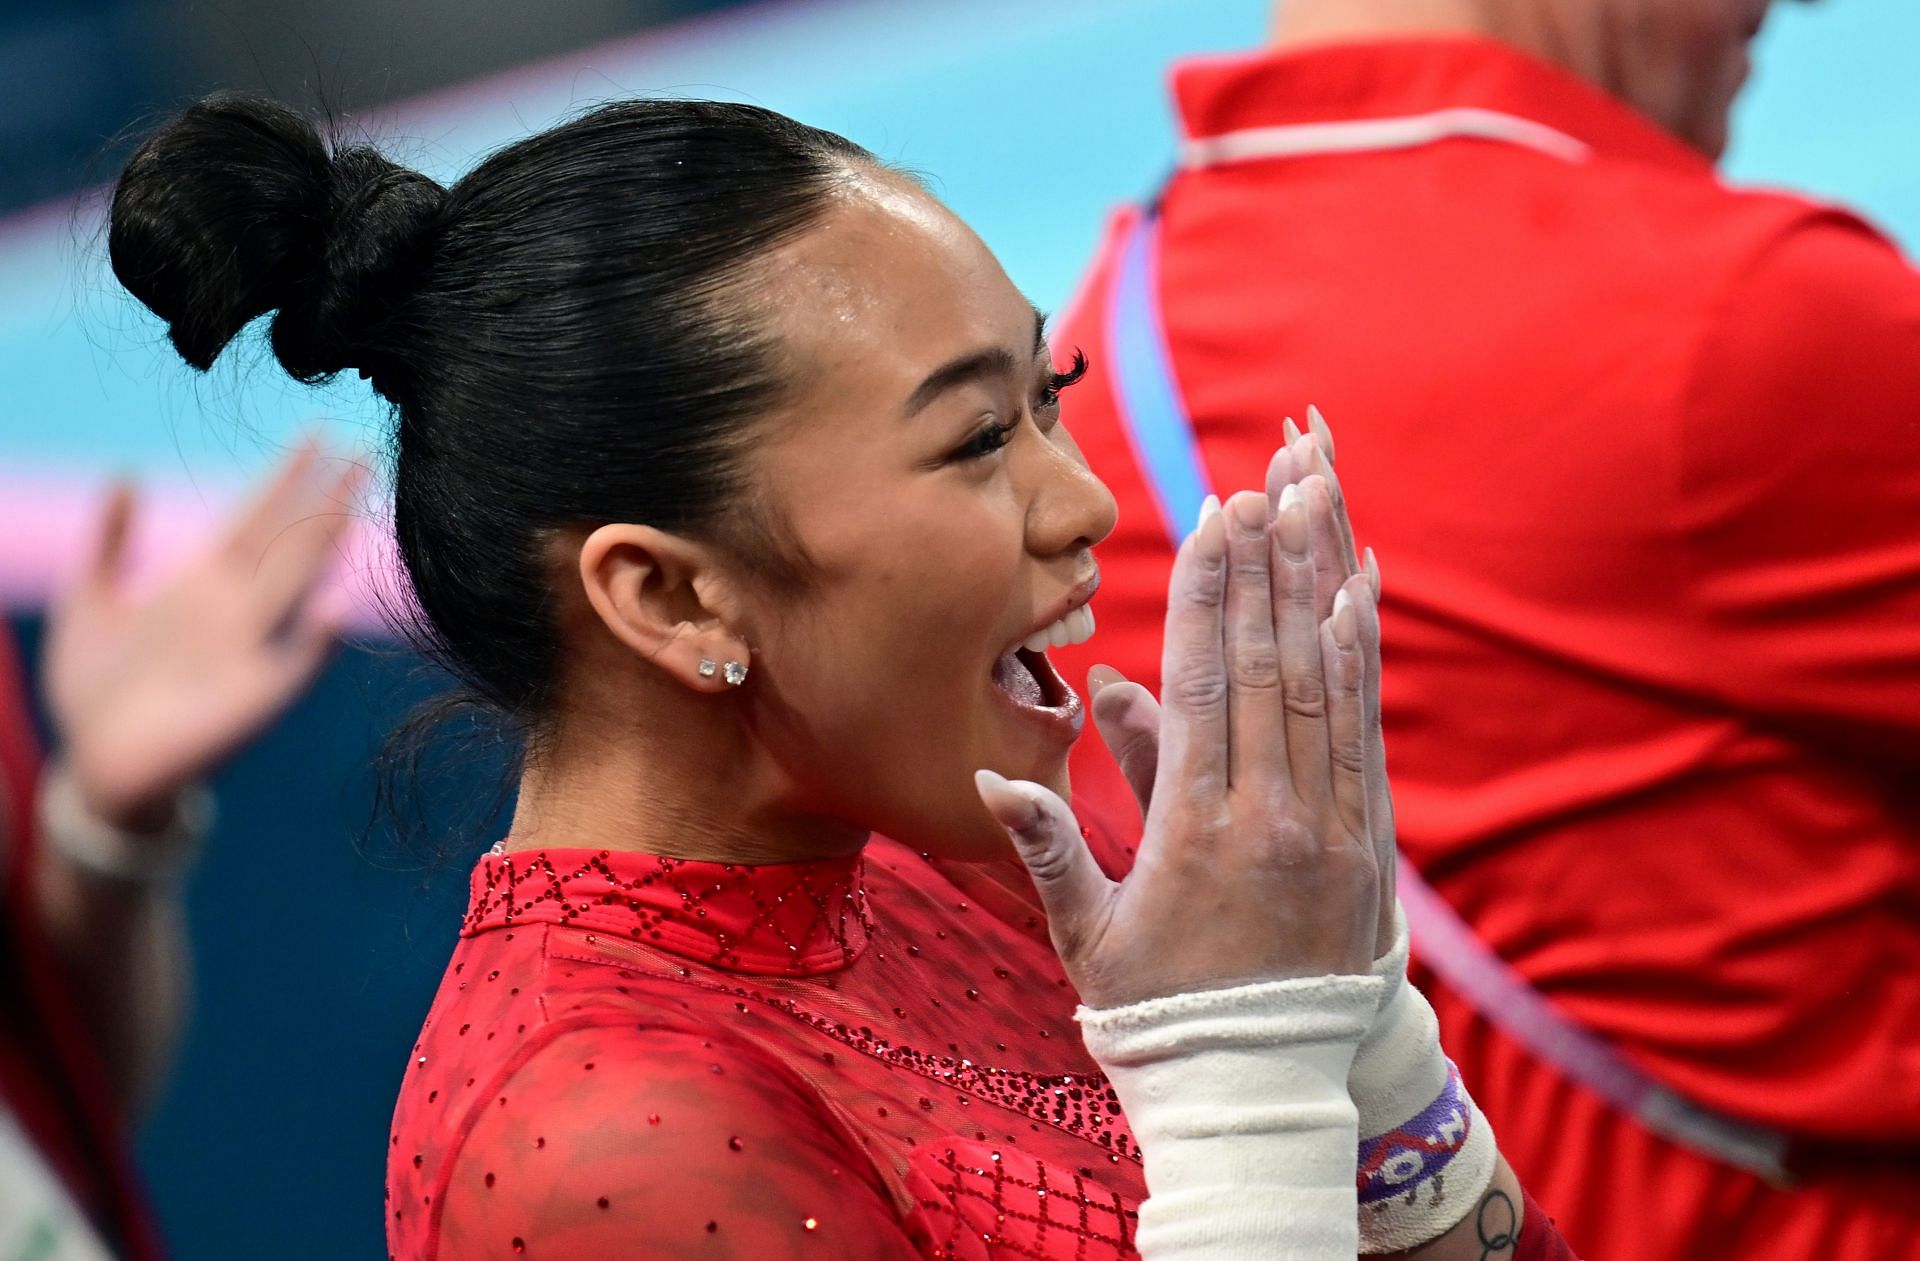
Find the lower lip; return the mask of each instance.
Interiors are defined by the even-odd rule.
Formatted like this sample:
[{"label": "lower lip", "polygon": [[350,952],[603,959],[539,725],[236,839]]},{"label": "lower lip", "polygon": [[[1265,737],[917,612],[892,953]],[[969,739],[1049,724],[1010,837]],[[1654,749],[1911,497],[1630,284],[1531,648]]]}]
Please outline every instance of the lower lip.
[{"label": "lower lip", "polygon": [[1041,680],[1042,686],[1050,690],[1056,687],[1064,699],[1053,705],[1037,705],[1018,699],[990,679],[988,685],[1008,710],[1062,744],[1071,744],[1081,733],[1085,720],[1085,710],[1079,696],[1058,674],[1042,654],[1041,659],[1052,678]]}]

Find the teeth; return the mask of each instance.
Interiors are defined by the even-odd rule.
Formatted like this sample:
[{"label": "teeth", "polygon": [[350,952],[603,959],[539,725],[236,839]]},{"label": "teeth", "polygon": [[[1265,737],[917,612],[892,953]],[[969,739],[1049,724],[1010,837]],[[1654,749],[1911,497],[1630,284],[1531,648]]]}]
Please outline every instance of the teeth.
[{"label": "teeth", "polygon": [[1082,644],[1092,637],[1095,629],[1095,620],[1090,608],[1083,606],[1028,637],[1021,645],[1030,652],[1043,653],[1051,647]]}]

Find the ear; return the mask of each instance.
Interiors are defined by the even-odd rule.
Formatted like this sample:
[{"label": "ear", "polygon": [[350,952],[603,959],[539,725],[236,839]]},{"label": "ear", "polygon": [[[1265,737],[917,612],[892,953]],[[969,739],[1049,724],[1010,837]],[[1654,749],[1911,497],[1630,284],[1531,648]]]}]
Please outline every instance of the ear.
[{"label": "ear", "polygon": [[727,585],[708,546],[648,526],[618,522],[596,528],[582,543],[579,555],[580,578],[589,602],[602,623],[621,643],[691,689],[708,693],[729,690],[727,663],[748,664],[749,645],[728,627],[725,611]]}]

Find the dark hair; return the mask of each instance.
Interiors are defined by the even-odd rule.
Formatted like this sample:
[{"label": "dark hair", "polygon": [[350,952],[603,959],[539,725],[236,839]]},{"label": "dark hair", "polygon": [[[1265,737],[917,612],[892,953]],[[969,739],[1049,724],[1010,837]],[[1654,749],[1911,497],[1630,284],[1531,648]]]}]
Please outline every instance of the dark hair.
[{"label": "dark hair", "polygon": [[777,349],[735,298],[747,263],[818,219],[837,180],[873,156],[850,141],[754,106],[693,100],[637,100],[608,104],[495,152],[448,190],[362,144],[330,148],[302,114],[266,100],[218,94],[192,105],[137,148],[113,192],[108,247],[117,279],[168,325],[172,343],[188,363],[204,371],[250,320],[272,312],[271,349],[288,374],[311,384],[356,367],[396,411],[394,527],[409,584],[427,621],[422,644],[485,699],[525,724],[538,724],[553,700],[559,667],[545,544],[557,529],[625,519],[717,537],[752,513],[721,513],[744,488],[738,461],[750,424],[780,397]]}]

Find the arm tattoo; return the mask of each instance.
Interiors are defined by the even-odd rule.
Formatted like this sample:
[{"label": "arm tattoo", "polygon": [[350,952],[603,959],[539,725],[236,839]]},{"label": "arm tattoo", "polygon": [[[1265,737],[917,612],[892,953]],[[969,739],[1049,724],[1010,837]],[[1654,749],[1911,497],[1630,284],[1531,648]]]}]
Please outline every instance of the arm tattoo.
[{"label": "arm tattoo", "polygon": [[1480,1202],[1475,1223],[1477,1240],[1483,1250],[1479,1261],[1495,1261],[1500,1258],[1510,1258],[1518,1241],[1518,1216],[1511,1198],[1503,1191],[1495,1189],[1488,1192]]}]

